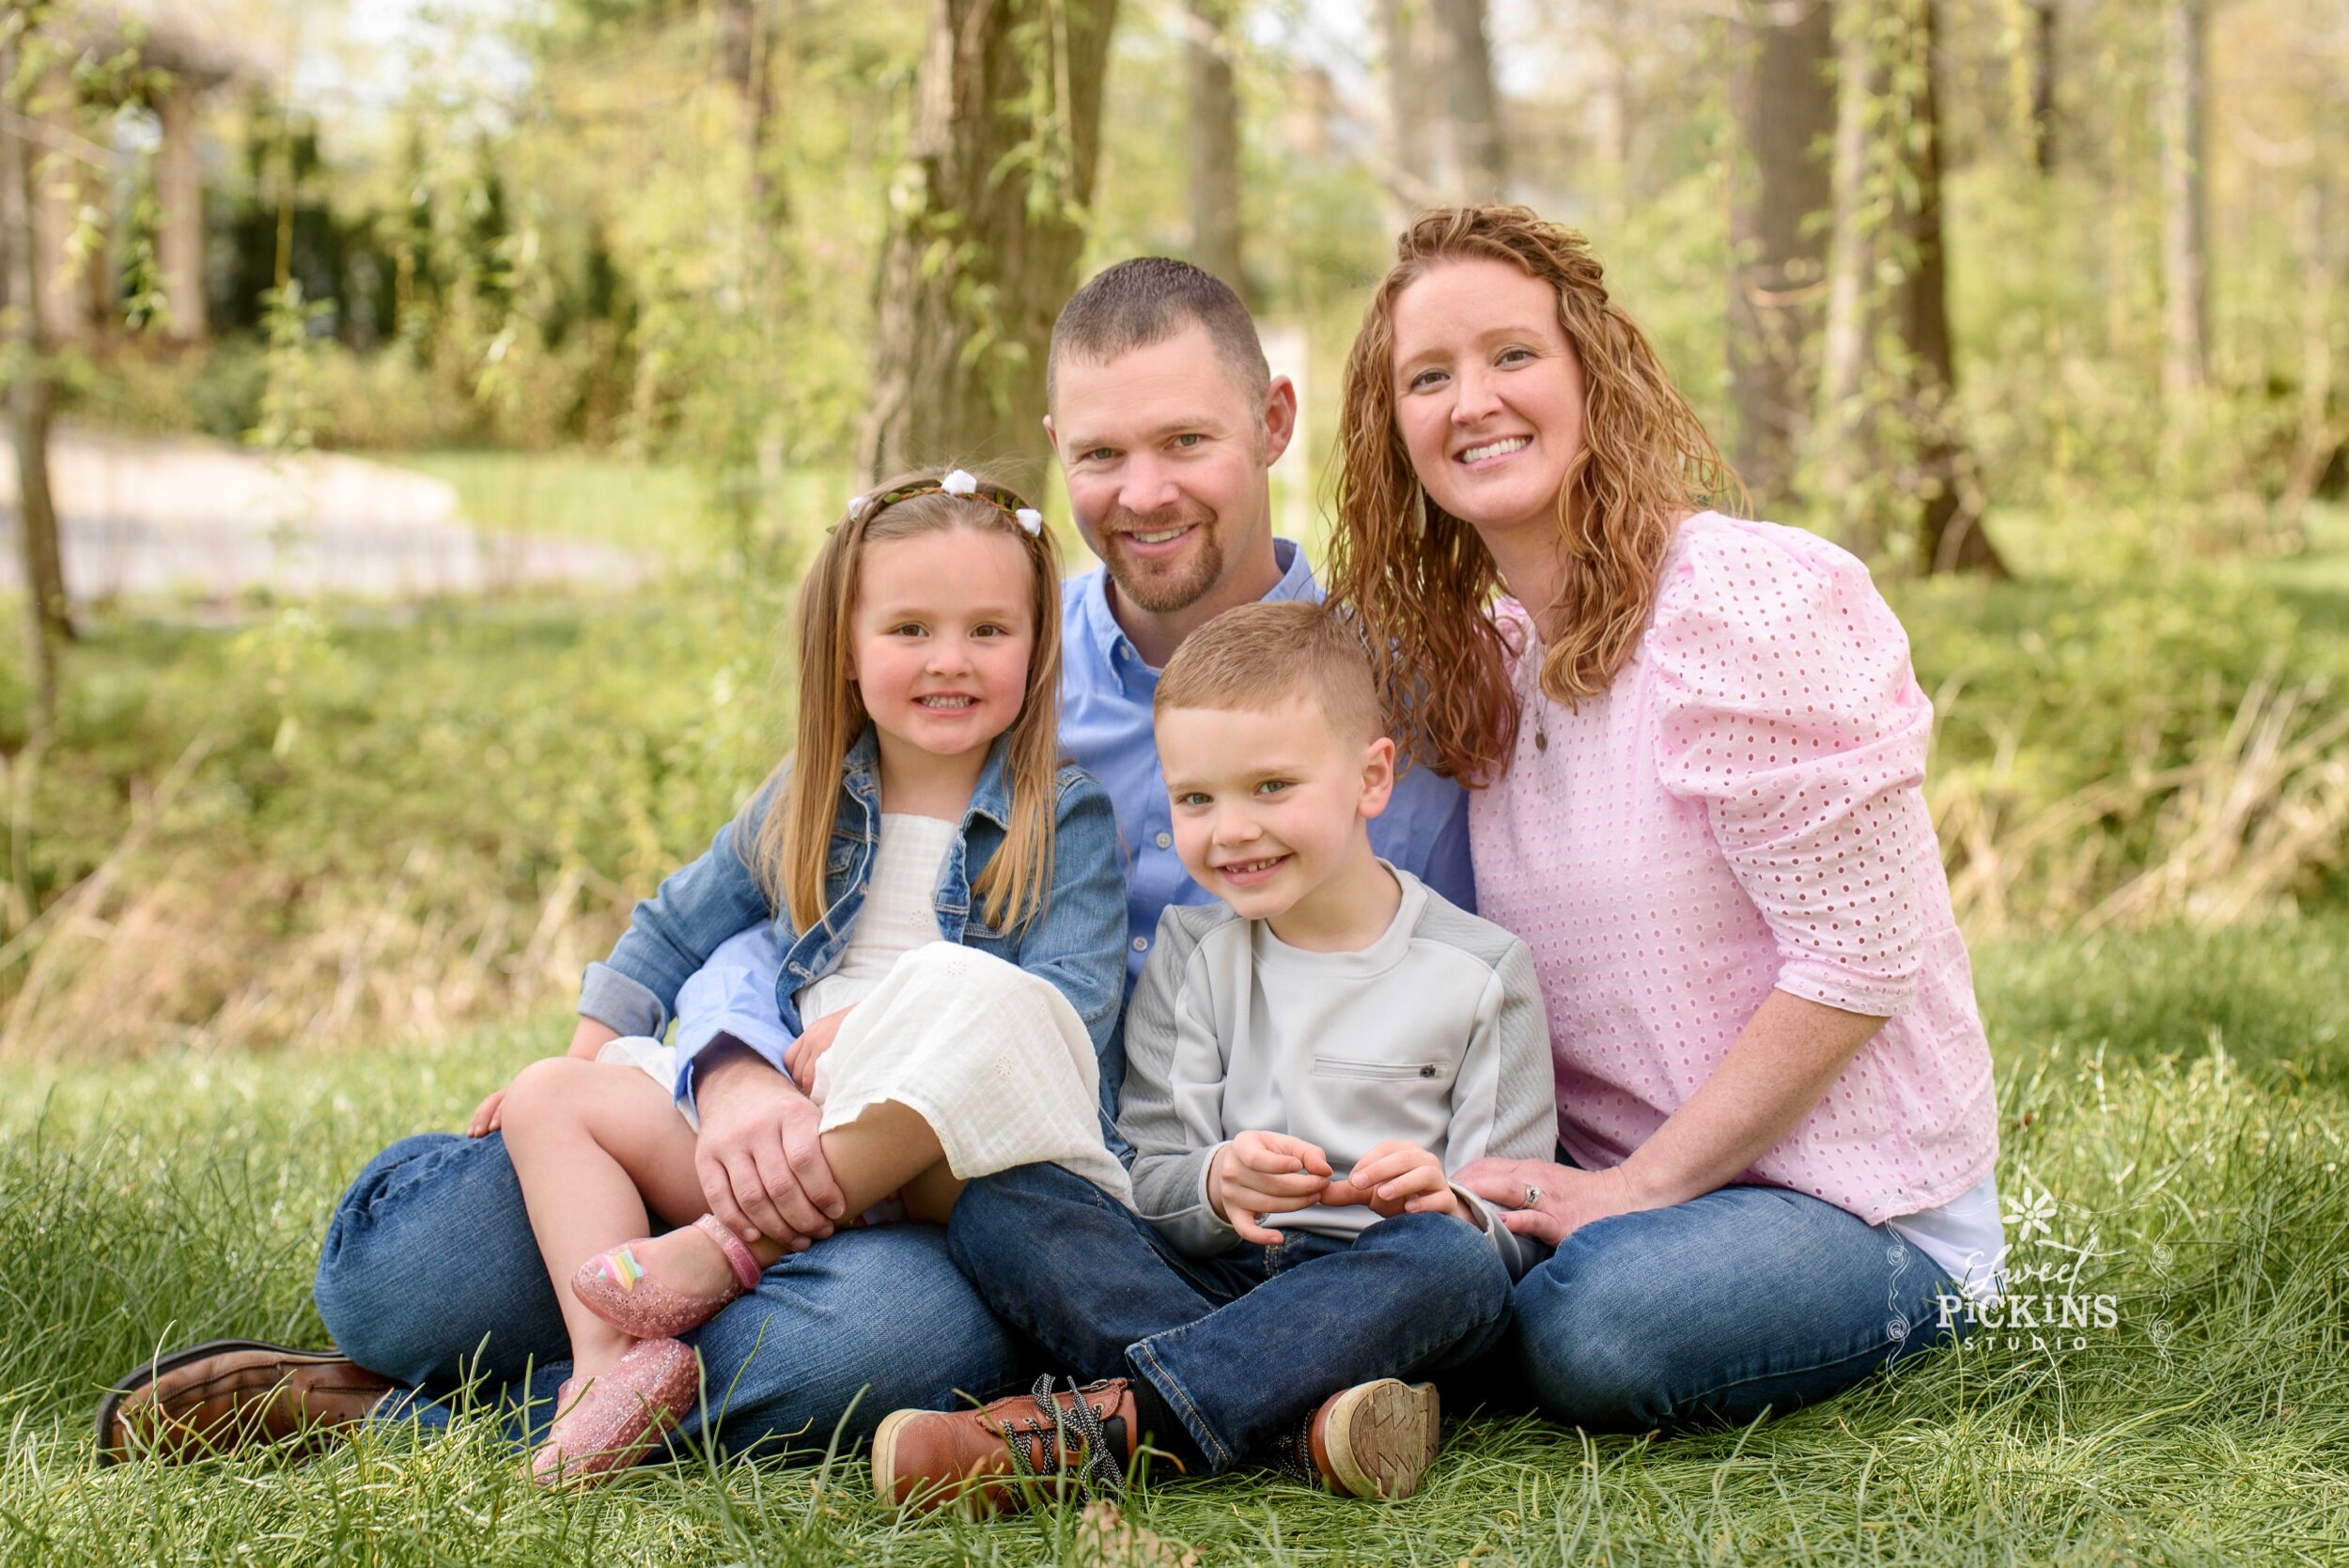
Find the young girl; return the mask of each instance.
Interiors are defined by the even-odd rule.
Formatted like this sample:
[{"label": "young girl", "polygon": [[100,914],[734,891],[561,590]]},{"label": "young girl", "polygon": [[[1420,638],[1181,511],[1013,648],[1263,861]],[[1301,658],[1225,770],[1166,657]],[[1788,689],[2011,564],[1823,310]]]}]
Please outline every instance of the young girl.
[{"label": "young girl", "polygon": [[[752,1288],[784,1247],[754,1233],[738,1234],[708,1213],[694,1164],[693,1059],[714,1041],[749,1048],[792,1074],[821,1106],[820,1147],[852,1214],[892,1200],[889,1213],[942,1222],[966,1179],[1042,1159],[1070,1166],[1116,1193],[1128,1188],[1100,1133],[1097,1061],[1122,998],[1125,906],[1113,816],[1105,791],[1085,773],[1057,765],[1058,569],[1039,516],[1007,489],[959,472],[906,475],[854,502],[813,565],[797,599],[802,690],[793,753],[709,850],[643,904],[609,963],[591,971],[582,1010],[611,1023],[679,1015],[675,1048],[641,1035],[533,1064],[475,1114],[476,1134],[501,1126],[571,1339],[574,1370],[531,1471],[544,1483],[592,1476],[634,1463],[697,1396],[695,1354],[675,1338]],[[679,1229],[646,1238],[653,1216]]]}]

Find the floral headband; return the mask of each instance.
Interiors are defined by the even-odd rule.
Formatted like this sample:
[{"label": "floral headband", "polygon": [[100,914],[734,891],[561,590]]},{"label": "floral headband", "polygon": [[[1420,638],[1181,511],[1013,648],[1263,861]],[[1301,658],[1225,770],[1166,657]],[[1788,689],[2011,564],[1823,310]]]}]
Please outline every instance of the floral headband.
[{"label": "floral headband", "polygon": [[881,493],[856,496],[847,505],[849,521],[862,524],[889,505],[907,498],[934,493],[979,499],[1011,517],[1024,532],[1033,536],[1040,534],[1043,520],[1040,511],[1026,505],[1017,494],[995,485],[985,485],[966,471],[957,469],[937,479],[921,481]]}]

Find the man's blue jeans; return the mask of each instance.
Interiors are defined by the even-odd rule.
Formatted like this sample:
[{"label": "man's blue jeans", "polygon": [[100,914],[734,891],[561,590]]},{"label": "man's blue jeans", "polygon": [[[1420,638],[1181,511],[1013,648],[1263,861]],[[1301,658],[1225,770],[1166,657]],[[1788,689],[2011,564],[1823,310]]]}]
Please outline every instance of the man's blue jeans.
[{"label": "man's blue jeans", "polygon": [[[388,1401],[381,1414],[440,1424],[448,1419],[447,1400],[472,1373],[523,1441],[551,1419],[554,1389],[568,1373],[567,1337],[502,1138],[428,1134],[399,1141],[368,1163],[340,1203],[329,1227],[314,1290],[320,1314],[339,1348],[361,1365],[414,1387],[415,1394]],[[721,1451],[823,1450],[838,1428],[844,1440],[863,1439],[894,1407],[945,1408],[1014,1390],[1030,1373],[1026,1350],[992,1315],[952,1263],[940,1227],[904,1223],[843,1232],[767,1269],[759,1288],[685,1338],[701,1351],[710,1427]],[[689,1438],[707,1424],[699,1411],[681,1429]]]},{"label": "man's blue jeans", "polygon": [[1595,1431],[1672,1431],[1752,1421],[1766,1410],[1781,1415],[1854,1386],[1880,1370],[1963,1335],[1965,1314],[1945,1327],[1936,1300],[1959,1289],[1929,1256],[1901,1236],[1817,1199],[1774,1188],[1729,1187],[1679,1205],[1598,1220],[1579,1230],[1515,1287],[1513,1322],[1475,1391],[1504,1407],[1532,1400],[1545,1415]]},{"label": "man's blue jeans", "polygon": [[1123,1204],[1059,1166],[1031,1165],[980,1178],[966,1186],[947,1229],[953,1256],[999,1314],[1038,1342],[1060,1370],[1082,1379],[1137,1377],[1156,1390],[1217,1471],[1289,1436],[1327,1395],[1361,1381],[1442,1371],[1483,1354],[1498,1342],[1509,1312],[1509,1276],[1493,1248],[1474,1227],[1446,1216],[1405,1215],[1375,1224],[1350,1241],[1299,1234],[1273,1248],[1242,1243],[1207,1259],[1186,1257]]}]

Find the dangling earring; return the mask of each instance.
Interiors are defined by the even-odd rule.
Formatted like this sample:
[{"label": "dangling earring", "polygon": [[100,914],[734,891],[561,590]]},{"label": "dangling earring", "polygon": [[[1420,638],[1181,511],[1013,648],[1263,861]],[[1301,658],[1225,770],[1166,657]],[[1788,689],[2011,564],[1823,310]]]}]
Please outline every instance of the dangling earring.
[{"label": "dangling earring", "polygon": [[1416,513],[1416,536],[1423,540],[1429,536],[1429,525],[1427,499],[1423,487],[1416,479],[1414,484]]}]

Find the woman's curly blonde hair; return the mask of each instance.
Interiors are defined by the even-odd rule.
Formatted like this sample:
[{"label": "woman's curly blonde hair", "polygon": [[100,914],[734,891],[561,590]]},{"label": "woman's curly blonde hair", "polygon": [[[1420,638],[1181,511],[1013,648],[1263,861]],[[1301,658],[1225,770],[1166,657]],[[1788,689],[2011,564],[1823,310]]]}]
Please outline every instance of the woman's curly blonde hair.
[{"label": "woman's curly blonde hair", "polygon": [[1497,781],[1515,750],[1518,711],[1490,606],[1502,582],[1476,531],[1434,505],[1417,479],[1397,423],[1392,363],[1394,302],[1407,287],[1444,262],[1501,260],[1553,287],[1560,323],[1580,364],[1585,388],[1582,447],[1567,470],[1558,499],[1559,541],[1569,565],[1556,603],[1526,606],[1548,644],[1540,676],[1543,691],[1567,706],[1605,691],[1630,659],[1649,615],[1663,558],[1680,518],[1717,495],[1745,500],[1743,488],[1635,322],[1608,298],[1601,266],[1583,237],[1518,206],[1479,205],[1423,211],[1399,237],[1394,263],[1370,300],[1345,371],[1335,530],[1330,549],[1330,594],[1359,615],[1380,660],[1380,691],[1397,737],[1437,771],[1478,788]]}]

